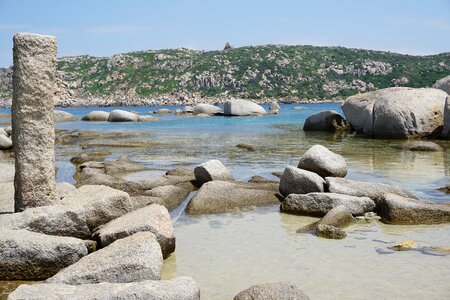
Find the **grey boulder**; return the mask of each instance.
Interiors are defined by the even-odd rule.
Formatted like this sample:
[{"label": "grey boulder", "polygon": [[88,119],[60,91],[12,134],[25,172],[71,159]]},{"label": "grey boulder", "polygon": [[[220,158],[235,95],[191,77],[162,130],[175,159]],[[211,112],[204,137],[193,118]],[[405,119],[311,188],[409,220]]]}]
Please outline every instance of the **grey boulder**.
[{"label": "grey boulder", "polygon": [[353,223],[354,221],[352,214],[348,208],[344,205],[339,205],[334,207],[326,213],[324,217],[319,221],[319,224],[327,225],[339,228],[344,228]]},{"label": "grey boulder", "polygon": [[234,178],[230,171],[218,160],[210,160],[197,166],[194,170],[195,178],[198,184],[201,185],[209,181],[217,180],[226,181],[230,181],[234,180]]},{"label": "grey boulder", "polygon": [[330,239],[344,239],[346,236],[346,232],[334,226],[323,224],[318,224],[316,228],[316,235],[319,237]]},{"label": "grey boulder", "polygon": [[346,118],[357,131],[363,132],[365,136],[376,138],[406,138],[427,136],[438,133],[441,130],[444,123],[444,105],[448,93],[438,89],[428,88],[413,89],[415,88],[395,87],[397,88],[389,88],[353,96],[349,97],[342,106]]},{"label": "grey boulder", "polygon": [[101,226],[95,231],[94,236],[98,240],[99,240],[102,247],[105,247],[119,239],[130,236],[138,232],[147,231],[151,232],[156,235],[157,240],[160,245],[162,252],[164,258],[168,257],[175,249],[175,238],[171,219],[168,211],[164,206],[156,204],[152,204],[142,208],[126,214],[107,223]]},{"label": "grey boulder", "polygon": [[375,205],[374,201],[366,197],[359,197],[339,194],[331,193],[311,193],[307,194],[290,194],[281,204],[280,208],[282,212],[301,215],[305,215],[317,217],[323,217],[331,210],[336,207],[342,205],[346,207],[352,215],[364,215],[365,212],[373,211],[375,209]]},{"label": "grey boulder", "polygon": [[84,121],[108,121],[110,114],[109,112],[103,111],[92,111],[87,114],[88,115],[83,116],[81,120]]},{"label": "grey boulder", "polygon": [[279,188],[280,193],[285,197],[291,194],[305,194],[313,192],[324,192],[325,180],[316,173],[289,166],[284,171],[280,179]]},{"label": "grey boulder", "polygon": [[77,121],[77,118],[72,114],[64,111],[58,110],[54,110],[55,118],[55,122],[64,122],[73,121]]},{"label": "grey boulder", "polygon": [[60,203],[72,209],[82,209],[86,217],[86,222],[90,230],[94,230],[97,227],[133,210],[130,196],[125,192],[101,185],[84,185],[66,196]]},{"label": "grey boulder", "polygon": [[264,115],[267,113],[263,107],[251,101],[247,100],[235,99],[225,101],[224,106],[224,116],[257,116]]},{"label": "grey boulder", "polygon": [[13,144],[11,138],[3,134],[0,134],[0,150],[7,150],[12,148],[13,146]]},{"label": "grey boulder", "polygon": [[131,236],[118,240],[106,247],[94,252],[89,255],[84,257],[74,264],[62,270],[52,277],[46,280],[46,283],[58,283],[74,285],[98,283],[102,282],[123,283],[134,282],[148,280],[159,280],[161,275],[163,260],[160,246],[156,240],[155,235],[150,232],[138,232]]},{"label": "grey boulder", "polygon": [[347,165],[345,160],[342,156],[331,151],[327,148],[321,145],[314,145],[304,153],[299,162],[298,168],[310,171],[316,173],[322,177],[345,177],[347,174]]},{"label": "grey boulder", "polygon": [[0,280],[36,280],[45,279],[53,275],[62,269],[75,263],[88,254],[88,250],[82,240],[70,237],[64,237],[54,236],[23,230],[14,230],[2,228],[0,232]]},{"label": "grey boulder", "polygon": [[387,193],[383,195],[381,203],[378,208],[378,213],[384,223],[393,224],[407,224],[411,225],[418,224],[431,224],[450,223],[450,204],[446,203],[438,203],[402,197],[394,194]]},{"label": "grey boulder", "polygon": [[449,75],[437,81],[433,86],[433,88],[439,89],[444,91],[448,94],[450,95],[450,75]]},{"label": "grey boulder", "polygon": [[343,118],[340,114],[333,110],[326,110],[310,116],[306,119],[303,128],[304,131],[317,131],[334,132],[341,129],[346,129],[347,123],[344,117]]},{"label": "grey boulder", "polygon": [[117,109],[119,110],[113,110],[109,115],[108,121],[111,122],[137,122],[139,119],[139,115],[136,114],[128,111]]},{"label": "grey boulder", "polygon": [[196,115],[202,114],[213,115],[218,113],[222,113],[222,109],[219,107],[213,105],[207,104],[197,104],[193,109],[193,114]]},{"label": "grey boulder", "polygon": [[364,182],[356,181],[342,178],[330,177],[325,178],[326,182],[329,192],[334,193],[349,195],[360,197],[369,197],[378,204],[384,193],[390,193],[409,198],[416,198],[413,194],[406,190],[394,185],[380,183]]},{"label": "grey boulder", "polygon": [[267,283],[253,286],[247,289],[242,291],[235,296],[233,300],[276,300],[280,299],[287,300],[309,300],[310,298],[301,290],[294,284],[289,282],[278,282],[276,283]]},{"label": "grey boulder", "polygon": [[51,235],[76,237],[82,239],[88,239],[91,237],[91,233],[86,223],[86,218],[82,209],[75,209],[57,204],[55,205],[38,207],[34,208],[29,208],[22,212],[11,214],[0,214],[0,228],[19,229],[24,229],[35,232]]},{"label": "grey boulder", "polygon": [[193,215],[221,213],[244,209],[248,209],[253,207],[280,204],[276,196],[277,184],[260,184],[240,182],[212,181],[203,185],[194,197],[189,202],[186,209],[187,213]]},{"label": "grey boulder", "polygon": [[159,198],[160,200],[156,202],[166,207],[170,211],[171,211],[180,206],[180,205],[186,198],[189,194],[190,190],[180,187],[173,185],[165,185],[163,186],[159,186],[145,192],[144,195],[152,197]]},{"label": "grey boulder", "polygon": [[106,282],[94,284],[72,285],[55,283],[49,284],[35,284],[31,285],[25,284],[20,285],[16,290],[9,295],[8,299],[13,300],[83,300],[87,299],[106,300],[146,299],[161,300],[200,300],[200,291],[197,285],[193,279],[189,277],[178,277],[170,280],[154,281],[156,280],[147,280],[139,282],[125,283],[110,283]]}]

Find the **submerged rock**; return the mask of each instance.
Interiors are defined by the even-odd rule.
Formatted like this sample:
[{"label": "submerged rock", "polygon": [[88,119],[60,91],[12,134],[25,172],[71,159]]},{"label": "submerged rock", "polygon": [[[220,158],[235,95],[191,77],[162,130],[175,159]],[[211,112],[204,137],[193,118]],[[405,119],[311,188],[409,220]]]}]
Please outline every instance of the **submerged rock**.
[{"label": "submerged rock", "polygon": [[399,148],[404,150],[417,151],[427,151],[434,152],[443,151],[443,148],[439,145],[433,142],[427,141],[411,141],[403,144],[398,147]]},{"label": "submerged rock", "polygon": [[300,169],[293,167],[287,167],[284,171],[281,177],[279,185],[279,190],[282,195],[286,197],[290,194],[305,194],[313,192],[324,192],[325,180],[321,177],[315,173],[305,170]]},{"label": "submerged rock", "polygon": [[116,241],[108,246],[80,259],[78,262],[62,270],[52,277],[45,281],[48,283],[58,283],[75,285],[105,282],[120,283],[135,282],[147,280],[159,280],[161,275],[163,260],[160,246],[156,240],[155,235],[149,232],[138,232],[133,235]]},{"label": "submerged rock", "polygon": [[155,204],[150,205],[126,214],[107,223],[101,226],[95,231],[94,236],[99,240],[102,247],[105,247],[117,240],[134,234],[138,232],[147,231],[151,232],[156,235],[157,240],[160,245],[162,252],[164,258],[168,257],[175,249],[175,238],[171,219],[167,209],[161,205]]},{"label": "submerged rock", "polygon": [[415,241],[409,240],[411,241],[406,241],[395,244],[388,248],[396,251],[405,251],[412,250],[417,248],[417,244]]},{"label": "submerged rock", "polygon": [[96,284],[71,285],[58,283],[36,284],[31,285],[25,284],[21,285],[7,297],[11,300],[32,300],[46,300],[50,299],[57,300],[86,299],[108,300],[113,299],[138,299],[183,300],[200,300],[200,290],[194,280],[189,277],[178,277],[173,279],[160,281],[150,280],[128,283],[112,283],[104,282]]},{"label": "submerged rock", "polygon": [[224,116],[258,116],[268,114],[263,107],[249,100],[234,99],[228,101],[224,103]]},{"label": "submerged rock", "polygon": [[347,119],[357,131],[364,133],[364,136],[378,138],[404,138],[428,136],[440,132],[444,123],[444,109],[445,101],[448,96],[446,92],[437,89],[427,88],[422,88],[418,89],[402,87],[388,88],[349,97],[342,106],[342,108]]},{"label": "submerged rock", "polygon": [[325,178],[328,188],[329,192],[334,193],[350,195],[360,197],[368,197],[375,201],[378,204],[381,200],[384,193],[390,193],[409,198],[416,198],[413,194],[406,190],[396,186],[387,184],[379,183],[363,182],[357,181],[341,178],[329,177]]},{"label": "submerged rock", "polygon": [[186,209],[187,213],[193,215],[220,213],[234,211],[241,209],[248,209],[252,207],[280,204],[276,196],[277,184],[259,184],[240,182],[228,182],[215,180],[204,184],[197,193],[190,201]]},{"label": "submerged rock", "polygon": [[311,193],[307,194],[291,194],[285,198],[280,207],[281,211],[288,213],[318,217],[322,217],[332,209],[338,206],[342,205],[346,207],[352,215],[364,215],[365,212],[373,211],[375,209],[375,205],[374,201],[366,197],[360,197],[331,193]]},{"label": "submerged rock", "polygon": [[280,299],[291,300],[309,300],[310,298],[301,290],[294,284],[289,282],[278,282],[276,283],[267,283],[253,286],[247,289],[242,291],[235,296],[233,300],[276,300]]},{"label": "submerged rock", "polygon": [[201,164],[194,169],[195,178],[198,184],[202,185],[207,182],[215,180],[230,181],[234,180],[234,178],[230,171],[218,160],[210,160]]},{"label": "submerged rock", "polygon": [[339,114],[333,110],[326,110],[310,116],[306,119],[303,128],[304,131],[316,131],[335,132],[338,130],[346,130],[348,125],[345,119]]},{"label": "submerged rock", "polygon": [[87,248],[82,240],[70,237],[53,236],[24,230],[15,230],[0,228],[0,280],[34,280],[45,279],[53,275],[63,268],[73,264],[88,254]]},{"label": "submerged rock", "polygon": [[389,224],[433,224],[446,223],[450,222],[450,204],[446,203],[439,203],[407,198],[393,194],[387,194],[389,193],[383,195],[382,199],[377,209],[382,221]]},{"label": "submerged rock", "polygon": [[299,162],[298,168],[310,171],[316,173],[322,177],[345,177],[347,174],[347,167],[345,159],[341,156],[331,151],[325,147],[321,145],[314,145],[304,153]]},{"label": "submerged rock", "polygon": [[88,115],[83,116],[81,120],[84,121],[108,121],[110,114],[109,112],[103,111],[92,111],[87,114]]},{"label": "submerged rock", "polygon": [[133,209],[130,197],[127,193],[106,186],[98,185],[86,185],[79,188],[75,191],[67,195],[60,203],[72,209],[81,209],[84,211],[86,218],[86,222],[90,230],[92,230],[101,225],[124,214],[129,212]]},{"label": "submerged rock", "polygon": [[242,144],[237,144],[236,147],[242,149],[244,149],[251,152],[255,152],[256,151],[256,147],[253,146],[248,144],[244,144],[240,143]]},{"label": "submerged rock", "polygon": [[319,237],[330,239],[343,239],[347,236],[346,232],[336,227],[330,225],[322,224],[318,224],[316,228],[316,235]]}]

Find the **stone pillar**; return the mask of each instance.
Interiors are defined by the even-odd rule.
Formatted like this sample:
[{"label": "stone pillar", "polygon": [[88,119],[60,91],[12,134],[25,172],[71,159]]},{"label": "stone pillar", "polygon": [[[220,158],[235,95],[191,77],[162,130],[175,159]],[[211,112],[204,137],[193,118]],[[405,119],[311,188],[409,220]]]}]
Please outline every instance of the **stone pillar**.
[{"label": "stone pillar", "polygon": [[56,37],[24,33],[17,33],[13,39],[14,44],[13,55],[13,90],[12,113],[13,147],[15,155],[15,212],[22,211],[26,208],[54,204],[57,200],[55,183],[54,120],[54,97],[56,66]]}]

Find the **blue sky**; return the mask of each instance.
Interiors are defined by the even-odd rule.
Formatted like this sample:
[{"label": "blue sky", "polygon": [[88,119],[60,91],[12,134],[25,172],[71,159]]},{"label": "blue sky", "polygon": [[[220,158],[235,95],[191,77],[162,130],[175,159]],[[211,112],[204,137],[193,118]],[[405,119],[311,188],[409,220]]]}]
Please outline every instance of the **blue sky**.
[{"label": "blue sky", "polygon": [[128,51],[184,47],[207,50],[222,49],[227,40],[236,46],[268,44],[299,44],[340,46],[393,51],[402,53],[426,55],[450,51],[450,0],[374,0],[370,1],[332,0],[298,1],[292,0],[228,0],[224,1],[200,0],[135,0],[76,0],[0,0],[0,67],[12,64],[12,35],[17,32],[31,32],[56,35],[58,39],[58,56],[86,54],[100,56],[105,56]]}]

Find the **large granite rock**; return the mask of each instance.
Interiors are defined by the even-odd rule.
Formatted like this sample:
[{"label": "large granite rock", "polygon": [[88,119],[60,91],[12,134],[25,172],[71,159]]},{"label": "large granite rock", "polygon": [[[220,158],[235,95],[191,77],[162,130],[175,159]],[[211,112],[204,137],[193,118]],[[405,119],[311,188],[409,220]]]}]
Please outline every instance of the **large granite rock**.
[{"label": "large granite rock", "polygon": [[359,197],[339,194],[331,193],[311,193],[307,194],[291,194],[281,203],[280,210],[283,212],[301,215],[305,215],[317,217],[322,217],[331,210],[336,207],[342,205],[348,209],[352,215],[364,215],[365,212],[373,211],[375,209],[375,205],[374,201],[367,197]]},{"label": "large granite rock", "polygon": [[148,280],[139,282],[125,283],[108,283],[106,282],[95,284],[72,285],[55,283],[51,284],[35,284],[31,285],[25,284],[21,285],[7,297],[11,300],[79,300],[85,299],[108,300],[146,299],[163,300],[200,300],[200,290],[194,280],[189,277],[178,277],[173,279],[160,281]]},{"label": "large granite rock", "polygon": [[0,163],[0,183],[13,182],[14,180],[15,168],[14,164],[10,163]]},{"label": "large granite rock", "polygon": [[437,81],[433,86],[433,88],[439,89],[444,91],[448,94],[450,95],[450,75],[449,75]]},{"label": "large granite rock", "polygon": [[444,112],[444,124],[442,132],[442,137],[445,139],[450,139],[450,96],[448,96],[445,103]]},{"label": "large granite rock", "polygon": [[325,180],[316,173],[289,166],[284,170],[283,174],[280,179],[279,188],[280,193],[285,197],[291,194],[305,194],[313,192],[324,192]]},{"label": "large granite rock", "polygon": [[234,178],[230,171],[218,160],[210,160],[201,164],[194,169],[195,178],[198,184],[201,185],[209,181],[217,180],[226,181],[230,180],[234,180]]},{"label": "large granite rock", "polygon": [[108,121],[111,122],[137,122],[139,119],[139,115],[138,115],[134,113],[123,110],[117,109],[118,110],[113,110],[109,115]]},{"label": "large granite rock", "polygon": [[289,282],[278,282],[276,283],[267,283],[253,286],[247,289],[242,291],[235,296],[233,300],[277,300],[281,299],[286,300],[309,300],[310,298],[301,290],[294,284]]},{"label": "large granite rock", "polygon": [[110,114],[109,112],[103,111],[92,111],[87,114],[88,115],[83,116],[81,120],[84,121],[108,121]]},{"label": "large granite rock", "polygon": [[24,229],[35,232],[51,235],[76,237],[82,239],[89,239],[91,236],[91,232],[87,226],[84,211],[80,209],[74,209],[61,205],[53,205],[49,206],[30,208],[20,213],[8,214],[0,214],[0,228],[19,229]]},{"label": "large granite rock", "polygon": [[409,88],[398,87],[396,88],[389,88],[367,93],[357,95],[349,97],[342,106],[346,118],[357,131],[362,131],[367,137],[382,138],[404,138],[428,136],[440,132],[444,123],[444,106],[447,93],[441,90],[428,88],[415,89]]},{"label": "large granite rock", "polygon": [[70,183],[66,182],[58,182],[56,185],[56,190],[59,197],[60,200],[70,193],[75,191],[76,189],[76,187]]},{"label": "large granite rock", "polygon": [[10,137],[7,136],[3,134],[0,134],[0,150],[7,150],[12,148],[13,147],[13,143]]},{"label": "large granite rock", "polygon": [[224,116],[257,116],[264,115],[267,113],[263,107],[249,100],[233,99],[234,100],[229,100],[224,103]]},{"label": "large granite rock", "polygon": [[158,203],[166,207],[170,211],[175,209],[180,206],[180,205],[186,198],[190,194],[190,190],[180,187],[173,185],[166,185],[162,186],[159,186],[145,192],[144,194],[148,196],[161,199],[156,203]]},{"label": "large granite rock", "polygon": [[388,184],[356,181],[342,178],[330,177],[325,178],[326,182],[329,192],[334,193],[349,195],[360,197],[368,197],[375,201],[375,203],[379,203],[384,193],[390,193],[409,198],[416,198],[413,194],[406,190],[396,186]]},{"label": "large granite rock", "polygon": [[345,177],[347,174],[347,167],[345,159],[341,156],[331,151],[327,148],[321,145],[314,145],[304,153],[299,162],[298,167],[299,168],[313,172],[325,178],[330,176],[335,177]]},{"label": "large granite rock", "polygon": [[335,132],[342,129],[346,129],[347,123],[345,119],[340,114],[333,110],[326,110],[310,116],[306,119],[303,128],[304,131],[316,131]]},{"label": "large granite rock", "polygon": [[54,122],[54,101],[56,66],[56,37],[24,33],[18,33],[13,37],[14,47],[13,98],[11,111],[12,115],[13,144],[15,156],[15,211],[22,211],[27,208],[32,207],[49,205],[55,203],[58,199],[55,186],[55,158],[54,143],[55,139]]},{"label": "large granite rock", "polygon": [[391,224],[429,224],[450,223],[450,203],[439,203],[431,202],[398,196],[398,195],[386,193],[384,194],[381,202],[377,210],[383,222]]},{"label": "large granite rock", "polygon": [[84,211],[86,218],[86,222],[90,230],[93,230],[97,227],[133,210],[133,209],[130,197],[127,193],[106,186],[96,185],[86,185],[79,188],[75,191],[67,195],[60,203],[72,209],[81,209]]},{"label": "large granite rock", "polygon": [[203,185],[194,197],[190,201],[186,209],[187,213],[193,215],[220,213],[234,211],[241,209],[248,209],[252,207],[280,204],[276,196],[277,188],[277,184],[260,184],[240,182],[212,181]]},{"label": "large granite rock", "polygon": [[171,219],[168,210],[163,206],[156,204],[152,204],[150,205],[126,214],[107,223],[99,227],[94,234],[97,240],[99,240],[102,247],[105,247],[119,239],[130,236],[138,232],[145,231],[151,232],[156,235],[157,240],[160,245],[162,252],[164,258],[168,257],[175,249],[175,238]]},{"label": "large granite rock", "polygon": [[0,232],[0,280],[36,280],[45,279],[53,275],[62,269],[77,262],[79,259],[87,255],[88,251],[83,241],[75,238],[54,236],[23,230],[14,230],[2,228]]},{"label": "large granite rock", "polygon": [[54,110],[55,120],[55,122],[64,122],[73,121],[77,121],[77,118],[72,114],[65,111],[58,110]]},{"label": "large granite rock", "polygon": [[155,235],[150,232],[138,232],[131,236],[116,241],[108,246],[97,251],[81,259],[76,263],[62,270],[52,277],[45,281],[48,283],[58,283],[75,285],[105,282],[121,283],[134,282],[148,280],[160,280],[163,261],[161,249],[156,239]]},{"label": "large granite rock", "polygon": [[274,113],[278,113],[281,109],[280,105],[276,102],[270,102],[269,105],[269,110]]},{"label": "large granite rock", "polygon": [[220,109],[219,107],[213,105],[207,104],[197,104],[193,109],[193,114],[196,115],[202,114],[213,115],[218,113],[222,113],[221,107]]}]

